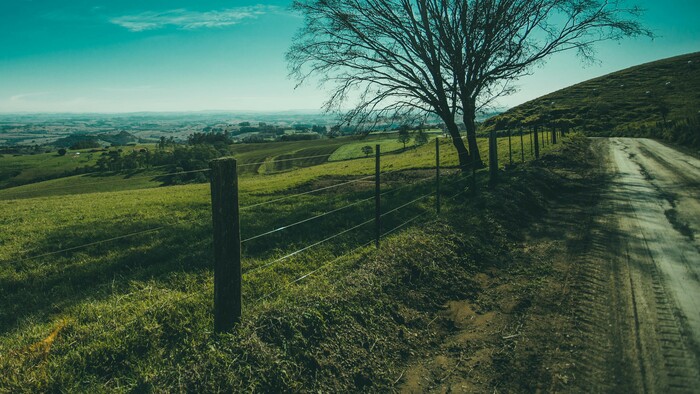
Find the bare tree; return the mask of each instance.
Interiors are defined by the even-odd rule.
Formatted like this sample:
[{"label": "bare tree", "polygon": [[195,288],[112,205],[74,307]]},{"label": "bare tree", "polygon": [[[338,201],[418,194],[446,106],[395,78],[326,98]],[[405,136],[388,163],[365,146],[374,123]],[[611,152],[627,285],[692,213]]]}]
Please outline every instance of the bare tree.
[{"label": "bare tree", "polygon": [[[350,101],[355,108],[345,114],[348,122],[366,123],[378,118],[418,116],[422,113],[434,113],[442,119],[458,152],[461,166],[482,165],[476,141],[475,117],[478,111],[491,104],[499,97],[514,92],[513,82],[551,55],[562,51],[575,50],[586,60],[593,60],[595,42],[645,34],[650,35],[637,21],[641,11],[636,7],[625,7],[622,1],[570,0],[297,0],[292,7],[303,14],[306,22],[287,55],[292,74],[300,83],[311,77],[318,78],[321,84],[332,84],[330,97],[325,106],[326,110],[340,110]],[[464,145],[455,118],[460,115],[467,131],[469,152]]]},{"label": "bare tree", "polygon": [[321,84],[331,85],[331,94],[325,105],[326,110],[342,110],[349,101],[353,103],[353,109],[346,113],[346,121],[367,124],[382,120],[392,123],[433,112],[440,117],[451,135],[463,166],[468,166],[470,162],[467,149],[459,134],[459,129],[455,120],[457,110],[456,91],[453,87],[454,77],[444,68],[443,51],[433,32],[436,23],[441,23],[424,1],[414,2],[409,0],[311,0],[294,2],[293,8],[303,14],[306,22],[287,54],[292,75],[301,83],[310,77],[318,78]]},{"label": "bare tree", "polygon": [[627,36],[653,35],[638,22],[641,11],[637,6],[626,7],[624,1],[566,0],[504,0],[438,1],[445,10],[443,19],[450,22],[441,25],[440,35],[448,60],[447,65],[456,77],[459,100],[470,149],[474,154],[474,161],[480,162],[476,140],[475,118],[478,111],[488,106],[498,98],[514,91],[513,82],[555,53],[575,50],[585,62],[594,60],[594,43],[607,40],[619,40]]}]

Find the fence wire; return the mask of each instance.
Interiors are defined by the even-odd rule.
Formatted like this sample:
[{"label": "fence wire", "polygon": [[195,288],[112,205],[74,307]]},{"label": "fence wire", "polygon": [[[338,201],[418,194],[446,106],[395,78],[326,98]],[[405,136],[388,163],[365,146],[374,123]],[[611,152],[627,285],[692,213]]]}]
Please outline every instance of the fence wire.
[{"label": "fence wire", "polygon": [[249,163],[241,164],[237,165],[237,167],[245,167],[259,165],[278,163],[285,162],[310,159],[326,157],[331,157],[332,153],[331,154],[319,155],[316,156],[298,157],[286,159],[268,161],[264,162]]},{"label": "fence wire", "polygon": [[343,186],[352,184],[357,183],[365,179],[374,178],[374,175],[354,180],[316,189],[310,191],[299,193],[270,200],[246,206],[240,208],[240,210],[244,210],[258,207],[270,204],[287,200],[298,197],[336,188]]},{"label": "fence wire", "polygon": [[241,241],[242,244],[257,239],[282,231],[286,230],[311,221],[319,219],[344,210],[361,204],[372,200],[376,197],[373,196],[372,197],[364,199],[358,201],[330,211],[296,222],[258,235],[245,239]]},{"label": "fence wire", "polygon": [[417,202],[432,196],[435,195],[435,192],[434,192],[427,194],[420,197],[402,205],[384,213],[379,216],[383,217],[393,213],[400,210],[401,209],[413,204]]},{"label": "fence wire", "polygon": [[28,257],[23,258],[12,261],[6,261],[2,264],[15,264],[44,257],[46,257],[61,254],[67,252],[83,249],[88,247],[95,246],[119,240],[144,235],[161,231],[164,229],[174,225],[166,225],[120,236],[72,247]]},{"label": "fence wire", "polygon": [[288,288],[292,285],[302,281],[307,278],[334,264],[335,263],[345,257],[347,257],[353,254],[359,250],[368,246],[374,242],[374,239],[338,256],[332,260],[324,264],[316,269],[305,274],[287,283],[276,290],[261,297],[255,300],[255,302],[259,302],[264,299],[272,296],[279,293]]},{"label": "fence wire", "polygon": [[[149,179],[172,176],[207,172],[211,169],[200,169],[202,170],[183,171],[165,174],[154,174],[145,176],[141,176],[127,177],[117,180],[107,180],[91,182],[89,185],[68,185],[56,187],[51,187],[34,190],[29,190],[13,191],[10,189],[6,189],[9,196],[37,193],[48,191],[65,190],[76,189],[74,188],[97,185],[109,185],[144,179]],[[84,175],[90,175],[96,173],[89,173]],[[27,185],[16,186],[18,187],[27,186]]]},{"label": "fence wire", "polygon": [[288,259],[298,254],[327,242],[350,232],[368,224],[374,222],[375,218],[369,220],[345,230],[342,231],[334,235],[312,244],[296,251],[281,257],[261,266],[251,269],[244,273],[244,275],[253,273],[269,267],[273,265]]}]

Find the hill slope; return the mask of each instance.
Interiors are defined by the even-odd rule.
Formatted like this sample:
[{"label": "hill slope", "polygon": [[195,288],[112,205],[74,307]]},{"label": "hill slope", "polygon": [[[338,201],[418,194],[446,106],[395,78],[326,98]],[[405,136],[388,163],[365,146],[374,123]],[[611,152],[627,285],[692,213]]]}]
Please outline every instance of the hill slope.
[{"label": "hill slope", "polygon": [[484,122],[484,130],[515,128],[523,126],[549,126],[580,129],[592,135],[615,135],[650,136],[670,140],[687,145],[700,146],[700,137],[698,133],[698,114],[700,110],[700,52],[665,59],[629,68],[568,87],[523,104]]}]

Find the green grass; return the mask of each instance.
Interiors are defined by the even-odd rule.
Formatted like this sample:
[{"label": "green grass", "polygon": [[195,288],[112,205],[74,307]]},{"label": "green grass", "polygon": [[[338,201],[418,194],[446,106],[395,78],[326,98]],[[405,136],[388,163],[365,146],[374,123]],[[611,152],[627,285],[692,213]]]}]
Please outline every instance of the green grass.
[{"label": "green grass", "polygon": [[[0,191],[0,290],[0,391],[121,391],[154,389],[166,391],[227,388],[271,390],[304,388],[311,360],[292,363],[272,354],[315,344],[314,328],[324,337],[345,327],[361,330],[343,334],[357,340],[374,323],[360,323],[388,313],[384,294],[375,300],[363,289],[376,289],[381,281],[406,274],[406,283],[423,283],[440,266],[441,281],[465,279],[465,272],[457,271],[458,241],[448,228],[438,226],[391,237],[379,255],[364,247],[342,259],[336,257],[372,240],[372,225],[364,226],[279,263],[265,266],[280,257],[373,218],[373,200],[357,204],[329,216],[243,244],[245,327],[232,337],[211,334],[212,254],[209,184],[157,187],[149,172],[127,179],[123,174],[104,177],[102,184],[88,176],[74,177]],[[250,208],[257,204],[374,174],[373,157],[315,164],[300,169],[291,164],[272,174],[244,173],[240,178],[242,239],[373,197],[373,179]],[[435,143],[402,152],[388,153],[382,157],[382,191],[403,188],[381,198],[384,213],[435,190],[432,180],[413,184],[434,174]],[[301,157],[355,141],[237,146],[239,159],[250,164],[264,158]],[[460,210],[460,203],[446,199],[464,189],[466,181],[456,175],[457,156],[449,140],[440,140],[445,211]],[[420,213],[433,217],[434,198],[430,197],[382,218],[385,232]],[[79,249],[73,247],[152,229],[159,230]],[[388,343],[384,362],[373,355],[371,363],[387,363],[402,350]],[[371,277],[358,276],[368,255],[377,267]],[[292,283],[296,278],[321,268],[313,282]],[[499,139],[501,166],[507,162],[507,139]],[[338,377],[345,386],[355,380],[354,376]],[[487,141],[479,140],[485,158]],[[274,291],[280,292],[267,299],[258,299]],[[27,193],[20,197],[10,194],[19,190]],[[383,276],[381,269],[391,270],[391,275]],[[61,249],[66,252],[41,256]],[[486,183],[481,170],[479,183]]]},{"label": "green grass", "polygon": [[94,165],[100,157],[100,153],[94,153],[91,159],[88,159],[88,154],[81,150],[81,155],[77,158],[74,152],[69,152],[64,156],[60,156],[56,153],[41,153],[34,155],[14,155],[4,154],[0,159],[0,188],[34,182],[38,180],[59,176],[67,172],[72,171],[78,167]]},{"label": "green grass", "polygon": [[[240,165],[241,189],[252,194],[257,194],[264,198],[264,194],[297,187],[313,179],[370,175],[374,173],[374,157],[350,160],[326,162],[327,153],[356,143],[347,139],[342,141],[325,140],[321,143],[314,141],[306,149],[301,142],[278,144],[248,144],[234,147]],[[5,200],[87,193],[101,193],[113,191],[134,190],[157,187],[161,185],[157,178],[163,172],[154,169],[123,173],[89,174],[63,178],[0,190],[0,200]],[[384,153],[382,160],[382,171],[389,171],[413,168],[428,168],[434,166],[435,154],[434,141],[418,148],[413,147],[404,152],[400,149],[393,152],[383,146],[387,139],[377,138]],[[449,167],[457,166],[457,156],[449,139],[441,138],[441,165]],[[499,162],[502,167],[509,163],[507,138],[503,137],[499,139]],[[521,162],[519,135],[512,135],[513,162]],[[525,161],[533,160],[529,133],[524,135]],[[483,159],[488,157],[488,141],[481,137],[478,141]],[[309,156],[321,156],[310,159],[275,162],[273,160],[285,160]],[[542,152],[548,149],[543,145]],[[266,163],[260,165],[254,163]]]},{"label": "green grass", "polygon": [[516,129],[524,125],[535,124],[564,123],[586,132],[601,134],[607,134],[612,132],[633,134],[636,129],[653,126],[662,121],[661,107],[665,106],[669,109],[668,120],[683,120],[697,116],[700,105],[700,53],[693,53],[637,66],[577,84],[541,97],[511,109],[503,114],[485,121],[482,130],[487,131],[495,128],[499,130]]},{"label": "green grass", "polygon": [[[365,157],[366,156],[362,151],[363,146],[370,146],[373,150],[377,144],[380,144],[382,153],[396,152],[404,149],[404,145],[397,140],[397,133],[392,133],[388,134],[382,133],[383,134],[370,135],[362,141],[355,143],[348,143],[338,148],[329,159],[329,161],[338,161]],[[434,136],[441,133],[432,129],[431,131],[426,131],[429,135],[429,142],[434,140]],[[416,148],[412,140],[406,145],[406,149],[411,149]]]}]

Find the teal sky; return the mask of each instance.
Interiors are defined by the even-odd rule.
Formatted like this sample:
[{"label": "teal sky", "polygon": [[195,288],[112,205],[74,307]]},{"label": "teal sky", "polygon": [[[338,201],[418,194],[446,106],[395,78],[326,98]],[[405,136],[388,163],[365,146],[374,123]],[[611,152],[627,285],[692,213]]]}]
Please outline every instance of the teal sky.
[{"label": "teal sky", "polygon": [[[155,0],[136,1],[64,0],[15,0],[0,2],[0,112],[115,112],[160,111],[239,110],[273,111],[319,109],[325,94],[313,84],[294,90],[294,81],[288,80],[284,54],[302,20],[287,10],[291,1]],[[584,67],[573,54],[558,55],[519,82],[520,92],[499,102],[504,106],[511,106],[584,80],[644,62],[700,50],[700,0],[644,0],[635,2],[648,10],[643,20],[658,36],[655,40],[639,39],[603,44],[598,47],[598,63]]]}]

